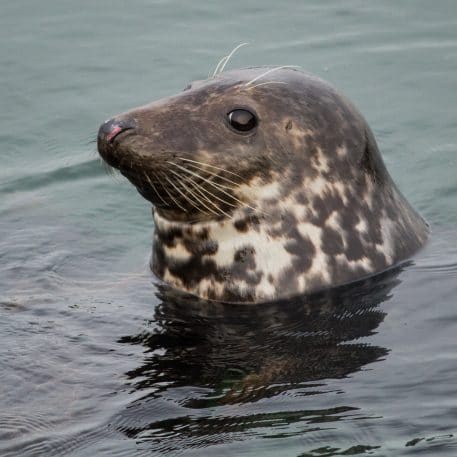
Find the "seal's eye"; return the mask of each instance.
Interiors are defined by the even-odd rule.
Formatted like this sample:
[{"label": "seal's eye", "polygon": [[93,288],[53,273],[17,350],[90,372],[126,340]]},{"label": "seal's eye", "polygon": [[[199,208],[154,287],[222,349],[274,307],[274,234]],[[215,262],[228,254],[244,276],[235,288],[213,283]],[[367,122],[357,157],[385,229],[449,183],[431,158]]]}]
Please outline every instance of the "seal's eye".
[{"label": "seal's eye", "polygon": [[257,124],[257,119],[255,115],[249,111],[244,109],[235,109],[227,114],[229,123],[235,130],[242,132],[246,132],[252,130]]}]

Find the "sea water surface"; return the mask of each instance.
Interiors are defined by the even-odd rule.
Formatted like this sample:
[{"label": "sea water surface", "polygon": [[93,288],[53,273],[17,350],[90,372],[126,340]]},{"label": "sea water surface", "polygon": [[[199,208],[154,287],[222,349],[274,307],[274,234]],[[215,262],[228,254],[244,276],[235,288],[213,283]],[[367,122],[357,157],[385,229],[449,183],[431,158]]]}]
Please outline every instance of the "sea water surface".
[{"label": "sea water surface", "polygon": [[[342,455],[413,456],[457,456],[457,3],[453,0],[361,1],[277,1],[77,0],[14,0],[0,5],[0,456],[16,456],[338,456]],[[336,85],[359,107],[373,129],[388,168],[403,193],[432,225],[432,240],[410,263],[373,280],[316,297],[262,306],[245,307],[199,302],[156,287],[148,267],[153,226],[150,207],[124,178],[107,175],[98,160],[94,141],[99,124],[114,114],[183,89],[190,80],[206,78],[220,58],[241,42],[250,42],[229,63],[230,68],[254,65],[299,65]]]}]

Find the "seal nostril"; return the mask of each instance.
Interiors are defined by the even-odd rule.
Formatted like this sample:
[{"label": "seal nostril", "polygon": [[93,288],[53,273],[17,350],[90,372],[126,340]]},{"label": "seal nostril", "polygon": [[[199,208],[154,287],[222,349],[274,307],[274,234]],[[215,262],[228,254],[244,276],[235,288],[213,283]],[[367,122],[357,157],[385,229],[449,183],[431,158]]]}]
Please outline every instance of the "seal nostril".
[{"label": "seal nostril", "polygon": [[106,136],[106,138],[108,142],[112,142],[117,135],[123,131],[122,127],[116,124]]},{"label": "seal nostril", "polygon": [[111,119],[102,124],[99,130],[99,134],[98,135],[100,139],[105,141],[111,144],[117,136],[121,133],[135,128],[135,124],[133,120],[125,119],[118,120],[116,119]]}]

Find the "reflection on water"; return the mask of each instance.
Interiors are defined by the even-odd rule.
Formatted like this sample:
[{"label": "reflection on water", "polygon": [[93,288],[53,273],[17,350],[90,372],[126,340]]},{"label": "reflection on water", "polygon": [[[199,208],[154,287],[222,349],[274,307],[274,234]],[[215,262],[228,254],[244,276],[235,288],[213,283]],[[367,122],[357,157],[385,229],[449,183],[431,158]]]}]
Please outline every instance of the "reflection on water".
[{"label": "reflection on water", "polygon": [[[269,398],[281,398],[291,394],[295,397],[318,395],[327,391],[325,380],[331,378],[342,378],[387,355],[388,348],[357,342],[359,338],[372,335],[386,315],[379,307],[398,282],[398,268],[375,278],[310,297],[254,306],[232,305],[205,301],[162,287],[159,293],[161,303],[157,306],[152,321],[156,326],[153,330],[122,338],[121,343],[144,346],[146,353],[143,365],[127,373],[133,388],[146,393],[116,418],[113,424],[130,437],[145,440],[160,446],[162,453],[185,446],[192,447],[239,439],[258,428],[299,423],[304,424],[296,433],[319,429],[319,424],[336,421],[355,414],[358,408],[350,405],[318,410],[283,410],[280,401],[276,408],[262,408],[262,400]],[[242,405],[250,403],[249,410],[243,410]]]}]

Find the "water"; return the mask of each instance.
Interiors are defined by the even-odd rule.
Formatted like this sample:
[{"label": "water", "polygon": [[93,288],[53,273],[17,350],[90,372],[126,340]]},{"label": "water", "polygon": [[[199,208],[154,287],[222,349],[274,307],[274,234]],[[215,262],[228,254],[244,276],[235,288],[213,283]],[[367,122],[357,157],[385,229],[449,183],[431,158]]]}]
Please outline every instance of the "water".
[{"label": "water", "polygon": [[[0,379],[0,456],[120,456],[135,455],[326,456],[366,454],[376,456],[457,455],[457,305],[457,188],[456,171],[457,130],[455,76],[457,72],[457,4],[453,1],[365,1],[207,2],[91,0],[18,0],[0,5]],[[260,307],[232,307],[196,302],[155,287],[147,266],[153,226],[148,205],[125,180],[109,178],[98,163],[93,141],[99,124],[111,115],[179,90],[192,80],[206,77],[225,53],[243,40],[252,43],[237,54],[229,65],[296,64],[334,83],[354,101],[371,124],[388,167],[402,191],[433,226],[432,240],[411,264],[373,281],[316,298]]]}]

